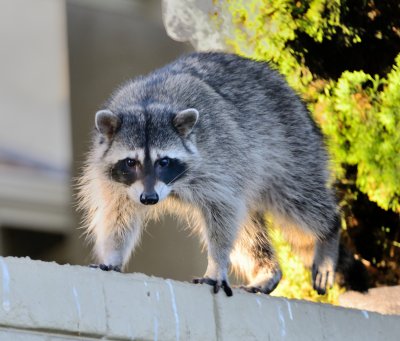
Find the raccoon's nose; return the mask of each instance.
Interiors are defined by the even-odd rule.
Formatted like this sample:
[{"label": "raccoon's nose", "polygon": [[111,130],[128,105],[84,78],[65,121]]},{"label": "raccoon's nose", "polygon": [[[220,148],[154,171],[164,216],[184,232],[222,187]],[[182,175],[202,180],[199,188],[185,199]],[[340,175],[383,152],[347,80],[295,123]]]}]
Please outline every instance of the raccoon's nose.
[{"label": "raccoon's nose", "polygon": [[159,197],[157,193],[156,192],[150,193],[143,192],[140,196],[140,202],[145,205],[152,205],[156,204],[159,200]]}]

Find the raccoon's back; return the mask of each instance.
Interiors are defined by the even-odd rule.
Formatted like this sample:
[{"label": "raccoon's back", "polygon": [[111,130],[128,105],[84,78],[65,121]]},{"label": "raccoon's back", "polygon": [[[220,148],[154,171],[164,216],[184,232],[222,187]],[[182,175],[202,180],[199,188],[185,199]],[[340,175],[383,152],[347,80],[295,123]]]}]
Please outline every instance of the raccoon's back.
[{"label": "raccoon's back", "polygon": [[210,52],[206,53],[195,53],[184,56],[160,70],[173,73],[186,73],[203,81],[212,88],[226,100],[232,102],[238,109],[246,109],[252,101],[268,100],[272,106],[287,106],[291,107],[293,103],[298,103],[299,99],[279,73],[271,69],[267,63],[253,60],[232,54],[215,52]]},{"label": "raccoon's back", "polygon": [[[184,56],[159,71],[168,73],[179,74],[186,74],[199,79],[209,86],[225,100],[233,104],[238,110],[229,113],[241,128],[258,133],[254,129],[254,123],[258,122],[266,127],[271,124],[285,127],[287,134],[294,137],[299,133],[307,140],[307,135],[317,140],[321,140],[321,133],[310,116],[310,114],[300,98],[289,86],[282,76],[277,72],[269,67],[268,63],[249,59],[233,54],[214,52],[195,53]],[[261,135],[266,134],[261,128]]]}]

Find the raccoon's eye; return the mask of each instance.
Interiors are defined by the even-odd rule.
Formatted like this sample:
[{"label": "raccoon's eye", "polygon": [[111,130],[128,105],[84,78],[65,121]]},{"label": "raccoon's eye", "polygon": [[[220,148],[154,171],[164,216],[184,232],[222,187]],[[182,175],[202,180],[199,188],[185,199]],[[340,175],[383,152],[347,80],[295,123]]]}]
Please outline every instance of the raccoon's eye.
[{"label": "raccoon's eye", "polygon": [[137,161],[133,159],[127,158],[126,161],[126,165],[130,168],[132,168],[136,166],[137,165]]},{"label": "raccoon's eye", "polygon": [[170,162],[170,159],[166,157],[164,158],[163,158],[159,160],[158,161],[159,166],[163,168],[168,166]]}]

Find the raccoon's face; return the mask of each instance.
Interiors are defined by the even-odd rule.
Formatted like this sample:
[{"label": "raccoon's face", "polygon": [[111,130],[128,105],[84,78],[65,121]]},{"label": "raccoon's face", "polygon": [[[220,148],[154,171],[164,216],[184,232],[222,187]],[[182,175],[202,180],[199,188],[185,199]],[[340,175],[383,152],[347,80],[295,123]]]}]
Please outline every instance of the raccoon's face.
[{"label": "raccoon's face", "polygon": [[107,174],[112,180],[126,186],[128,195],[133,201],[146,205],[153,205],[166,198],[171,192],[176,182],[184,178],[189,168],[190,161],[197,152],[196,147],[190,135],[198,119],[198,111],[192,108],[174,113],[165,113],[165,108],[154,106],[131,109],[132,113],[116,114],[109,110],[102,110],[96,113],[96,128],[101,134],[99,142],[103,147],[102,161],[107,165]]}]

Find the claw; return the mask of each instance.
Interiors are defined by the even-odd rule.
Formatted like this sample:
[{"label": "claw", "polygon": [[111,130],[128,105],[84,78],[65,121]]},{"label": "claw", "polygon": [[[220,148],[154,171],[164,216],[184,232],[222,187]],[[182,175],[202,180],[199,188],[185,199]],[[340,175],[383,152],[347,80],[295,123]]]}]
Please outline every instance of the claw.
[{"label": "claw", "polygon": [[239,288],[244,290],[250,293],[260,293],[261,291],[261,289],[253,286],[240,286]]},{"label": "claw", "polygon": [[217,294],[219,292],[220,286],[220,284],[219,286],[216,282],[214,286],[213,285],[213,290],[214,294]]},{"label": "claw", "polygon": [[204,283],[209,285],[214,286],[217,284],[217,281],[207,277],[202,277],[204,278],[196,278],[191,281],[195,284],[204,284]]},{"label": "claw", "polygon": [[212,286],[214,294],[218,293],[221,287],[224,290],[225,294],[229,297],[233,295],[232,289],[230,287],[227,281],[223,280],[220,282],[216,280],[206,277],[202,278],[196,278],[191,281],[195,284],[207,284]]},{"label": "claw", "polygon": [[98,268],[102,270],[103,271],[112,271],[121,272],[121,270],[120,266],[116,266],[103,264],[90,264],[89,267],[92,268]]},{"label": "claw", "polygon": [[232,290],[228,284],[227,281],[223,280],[221,286],[225,293],[228,297],[231,297],[233,294]]},{"label": "claw", "polygon": [[334,271],[330,271],[325,269],[321,270],[317,269],[314,265],[312,270],[313,284],[313,289],[316,290],[319,295],[325,295],[327,291],[327,289],[331,288],[333,286],[334,278]]}]

